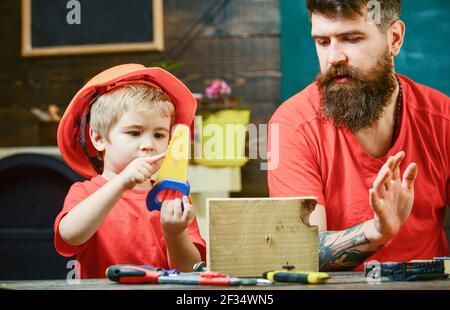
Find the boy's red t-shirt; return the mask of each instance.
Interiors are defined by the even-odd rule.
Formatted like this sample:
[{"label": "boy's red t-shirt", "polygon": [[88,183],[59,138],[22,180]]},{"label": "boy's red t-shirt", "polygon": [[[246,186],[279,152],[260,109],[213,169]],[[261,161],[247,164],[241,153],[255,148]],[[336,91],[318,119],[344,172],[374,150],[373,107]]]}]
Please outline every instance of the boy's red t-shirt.
[{"label": "boy's red t-shirt", "polygon": [[[81,278],[104,278],[107,267],[116,264],[128,264],[147,265],[169,269],[167,250],[160,221],[160,213],[156,211],[149,212],[146,205],[147,190],[132,189],[126,191],[108,214],[96,233],[84,244],[79,246],[71,246],[62,239],[58,230],[60,221],[70,210],[105,184],[108,182],[101,176],[97,176],[88,181],[74,183],[70,189],[65,199],[63,210],[58,215],[54,224],[55,237],[54,244],[57,252],[64,256],[71,256],[76,255],[81,268]],[[206,252],[206,245],[200,234],[195,217],[188,229],[188,233],[192,241],[199,251],[202,259],[205,260]],[[176,198],[176,192],[173,197],[164,197],[168,199]]]},{"label": "boy's red t-shirt", "polygon": [[[450,254],[443,226],[446,205],[450,205],[450,98],[444,94],[399,75],[403,91],[402,116],[400,130],[395,143],[384,157],[378,158],[371,157],[363,150],[350,130],[346,127],[335,128],[331,122],[320,118],[320,94],[316,82],[285,102],[275,113],[270,122],[270,126],[279,125],[279,134],[274,136],[269,132],[269,149],[272,159],[278,162],[277,168],[268,171],[268,181],[270,196],[274,197],[291,196],[317,196],[319,203],[325,206],[327,219],[327,231],[343,230],[373,218],[374,214],[369,203],[369,191],[381,167],[391,155],[403,150],[406,155],[400,166],[402,174],[409,163],[416,162],[419,168],[415,186],[415,199],[411,214],[396,236],[381,249],[369,258],[369,260],[387,261],[406,261],[416,259],[426,259]],[[279,157],[275,156],[277,142],[279,146]]]}]

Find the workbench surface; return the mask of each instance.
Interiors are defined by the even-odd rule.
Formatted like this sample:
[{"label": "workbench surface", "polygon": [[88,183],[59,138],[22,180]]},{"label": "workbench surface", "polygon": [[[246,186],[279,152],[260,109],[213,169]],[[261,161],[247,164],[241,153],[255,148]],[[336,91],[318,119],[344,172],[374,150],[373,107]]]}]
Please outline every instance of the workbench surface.
[{"label": "workbench surface", "polygon": [[238,290],[242,289],[247,290],[323,290],[392,290],[450,290],[450,279],[444,280],[425,281],[417,282],[392,282],[368,283],[362,272],[329,272],[331,278],[327,284],[312,285],[298,284],[279,284],[267,286],[246,286],[232,287],[181,285],[156,285],[152,284],[136,285],[127,285],[114,283],[107,279],[98,279],[80,280],[80,284],[70,284],[65,280],[0,281],[0,289],[23,290],[181,290],[201,290],[203,289]]}]

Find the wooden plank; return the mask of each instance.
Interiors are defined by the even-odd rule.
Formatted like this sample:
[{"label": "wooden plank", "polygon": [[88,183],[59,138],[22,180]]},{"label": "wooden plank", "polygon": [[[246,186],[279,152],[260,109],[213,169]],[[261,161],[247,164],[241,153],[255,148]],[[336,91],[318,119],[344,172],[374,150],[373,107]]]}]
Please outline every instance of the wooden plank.
[{"label": "wooden plank", "polygon": [[236,39],[231,38],[222,40],[212,39],[204,39],[196,41],[178,60],[182,61],[186,65],[177,71],[177,75],[184,81],[193,92],[202,92],[211,80],[217,78],[226,80],[232,88],[234,95],[241,98],[245,101],[271,102],[279,100],[279,82],[280,78],[279,65],[279,56],[278,39],[266,38]]},{"label": "wooden plank", "polygon": [[[225,40],[209,39],[202,40],[197,42],[177,60],[182,61],[185,65],[174,73],[178,77],[194,92],[202,92],[207,85],[213,78],[223,78],[232,86],[234,95],[241,98],[244,102],[248,100],[254,102],[268,102],[273,103],[279,101],[279,84],[280,76],[279,69],[278,40],[263,38],[251,39],[229,39]],[[148,55],[136,54],[131,61],[128,55],[113,55],[110,59],[93,56],[83,59],[60,58],[43,58],[38,62],[30,62],[25,66],[19,65],[18,69],[14,69],[7,65],[5,69],[0,75],[0,103],[17,103],[25,105],[35,105],[44,102],[54,102],[61,106],[67,105],[74,94],[85,82],[96,74],[113,65],[129,62],[135,62],[149,65],[157,58]]]},{"label": "wooden plank", "polygon": [[236,276],[261,276],[263,272],[280,268],[285,264],[294,265],[297,269],[309,271],[318,271],[318,227],[309,225],[309,216],[318,201],[313,197],[296,197],[292,198],[247,198],[207,199],[207,265],[209,270],[217,271]]},{"label": "wooden plank", "polygon": [[[279,33],[279,0],[231,0],[219,7],[222,0],[209,1],[189,0],[167,0],[164,2],[165,10],[166,33],[167,37],[185,37],[187,33],[194,25],[200,28],[199,36],[210,36],[249,35],[265,33]],[[183,25],[183,27],[172,27],[172,25]],[[208,10],[216,15],[207,14]],[[217,13],[213,8],[220,8]]]},{"label": "wooden plank", "polygon": [[13,145],[17,146],[26,145],[38,145],[40,141],[38,122],[28,109],[14,108],[8,109],[0,109],[0,146],[8,146]]}]

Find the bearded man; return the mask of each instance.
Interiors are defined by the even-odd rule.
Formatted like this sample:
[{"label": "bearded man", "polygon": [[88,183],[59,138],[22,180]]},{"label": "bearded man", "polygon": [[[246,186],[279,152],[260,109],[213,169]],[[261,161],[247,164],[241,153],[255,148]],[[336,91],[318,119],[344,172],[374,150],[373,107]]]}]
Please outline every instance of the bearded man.
[{"label": "bearded man", "polygon": [[415,82],[395,72],[394,57],[399,54],[405,36],[405,25],[400,19],[401,0],[381,0],[380,23],[376,24],[371,19],[372,14],[366,0],[306,0],[310,15],[311,31],[321,68],[316,81],[281,105],[271,118],[268,145],[273,160],[278,150],[277,166],[268,171],[269,192],[271,197],[316,196],[319,202],[310,218],[310,224],[319,226],[319,262],[321,270],[361,269],[366,259],[381,261],[406,261],[448,255],[449,251],[443,227],[445,211],[450,202],[450,98],[444,94]]}]

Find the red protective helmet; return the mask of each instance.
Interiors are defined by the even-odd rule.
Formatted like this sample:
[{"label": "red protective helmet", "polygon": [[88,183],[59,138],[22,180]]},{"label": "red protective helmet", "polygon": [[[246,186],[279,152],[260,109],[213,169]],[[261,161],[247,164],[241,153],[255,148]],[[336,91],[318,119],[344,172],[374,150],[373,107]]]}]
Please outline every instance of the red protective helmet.
[{"label": "red protective helmet", "polygon": [[175,124],[185,124],[190,126],[193,121],[196,112],[197,102],[187,87],[178,79],[167,71],[157,67],[148,68],[139,64],[125,64],[110,68],[100,73],[87,82],[77,93],[68,106],[59,124],[57,135],[58,146],[63,157],[67,164],[84,177],[91,178],[96,175],[101,173],[101,164],[97,157],[97,153],[89,137],[89,126],[88,119],[92,103],[101,95],[117,87],[127,84],[141,83],[161,88],[170,97],[175,109]]}]

